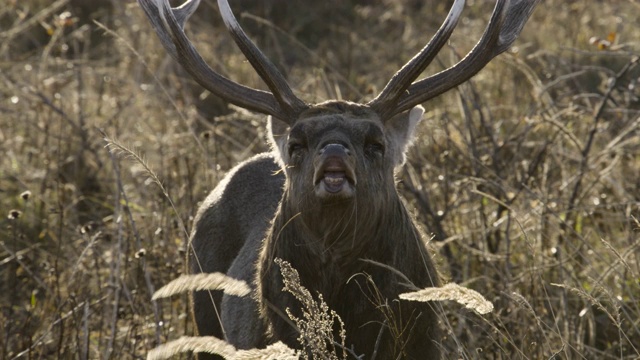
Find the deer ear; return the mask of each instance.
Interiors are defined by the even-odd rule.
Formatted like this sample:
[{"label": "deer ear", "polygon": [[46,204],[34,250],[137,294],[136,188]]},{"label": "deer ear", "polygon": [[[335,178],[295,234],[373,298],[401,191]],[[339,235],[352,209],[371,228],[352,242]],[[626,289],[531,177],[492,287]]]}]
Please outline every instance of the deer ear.
[{"label": "deer ear", "polygon": [[405,153],[412,144],[415,137],[415,130],[423,115],[425,110],[422,106],[418,105],[413,108],[409,111],[398,115],[392,118],[385,123],[385,127],[390,138],[391,146],[393,150],[393,155],[396,168],[403,165],[405,161]]},{"label": "deer ear", "polygon": [[267,125],[268,141],[273,151],[277,155],[278,161],[282,164],[284,163],[283,159],[283,155],[286,154],[285,148],[286,150],[287,135],[290,127],[287,123],[277,118],[275,118],[270,115],[268,116]]}]

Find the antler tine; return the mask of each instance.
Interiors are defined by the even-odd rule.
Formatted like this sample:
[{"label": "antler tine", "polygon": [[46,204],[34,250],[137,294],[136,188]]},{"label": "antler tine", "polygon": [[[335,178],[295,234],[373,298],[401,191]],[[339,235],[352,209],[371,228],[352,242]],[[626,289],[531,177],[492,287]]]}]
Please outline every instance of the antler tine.
[{"label": "antler tine", "polygon": [[309,106],[294,95],[286,80],[276,67],[258,48],[248,37],[239,24],[231,9],[227,0],[218,0],[218,4],[222,18],[232,37],[247,59],[260,76],[265,82],[283,108],[284,111],[294,116]]},{"label": "antler tine", "polygon": [[172,9],[173,14],[176,18],[177,23],[184,29],[186,22],[196,10],[200,4],[200,0],[189,0],[180,6]]},{"label": "antler tine", "polygon": [[[170,55],[177,60],[178,58],[177,50],[172,40],[173,37],[167,29],[168,26],[165,18],[160,12],[156,0],[138,0],[138,2],[147,17],[151,23],[153,28],[156,32],[162,44]],[[199,0],[190,0],[181,6],[173,10],[176,17],[175,20],[179,25],[182,29],[190,16],[195,10],[201,1]]]},{"label": "antler tine", "polygon": [[453,88],[466,81],[482,69],[489,61],[509,48],[518,36],[534,9],[540,0],[498,0],[489,23],[481,39],[465,57],[452,67],[443,71],[411,84],[394,108],[392,115],[405,111],[416,105],[433,98]]},{"label": "antler tine", "polygon": [[426,68],[432,61],[450,37],[458,22],[460,15],[465,4],[465,0],[456,0],[452,6],[446,18],[436,33],[422,50],[407,63],[393,76],[379,95],[367,104],[377,111],[384,120],[388,112],[392,112],[397,100],[407,89],[411,84]]},{"label": "antler tine", "polygon": [[189,0],[179,7],[171,8],[168,0],[138,0],[139,4],[150,21],[166,51],[202,86],[216,95],[238,106],[254,111],[272,115],[284,121],[292,121],[289,110],[285,111],[274,95],[269,92],[251,88],[237,83],[215,72],[204,60],[186,36],[183,29],[186,21],[199,5],[200,0]]}]

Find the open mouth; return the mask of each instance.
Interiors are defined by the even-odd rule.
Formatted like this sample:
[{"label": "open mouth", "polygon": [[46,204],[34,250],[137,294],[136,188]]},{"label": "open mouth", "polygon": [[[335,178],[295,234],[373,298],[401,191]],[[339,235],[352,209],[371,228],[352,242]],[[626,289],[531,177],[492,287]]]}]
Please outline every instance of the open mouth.
[{"label": "open mouth", "polygon": [[321,167],[316,171],[315,180],[316,194],[321,197],[323,196],[340,195],[347,198],[353,194],[355,187],[355,177],[351,168],[345,164],[343,160],[339,158],[330,158],[325,160]]},{"label": "open mouth", "polygon": [[321,180],[324,184],[325,189],[327,192],[334,193],[341,191],[345,183],[348,182],[345,172],[339,171],[325,171],[322,179]]}]

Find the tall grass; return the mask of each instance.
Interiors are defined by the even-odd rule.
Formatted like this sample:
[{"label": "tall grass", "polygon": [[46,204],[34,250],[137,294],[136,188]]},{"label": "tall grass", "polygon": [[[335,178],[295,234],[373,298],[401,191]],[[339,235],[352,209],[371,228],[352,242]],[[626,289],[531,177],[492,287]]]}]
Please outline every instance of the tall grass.
[{"label": "tall grass", "polygon": [[[0,358],[126,359],[144,357],[154,347],[193,332],[185,294],[152,301],[154,291],[184,273],[184,251],[191,220],[199,202],[233,164],[265,149],[264,117],[231,107],[202,90],[167,57],[135,3],[104,0],[89,6],[83,0],[48,1],[5,1],[0,10]],[[640,7],[635,1],[584,2],[550,0],[539,6],[513,50],[497,59],[471,81],[429,103],[419,138],[400,177],[400,187],[419,222],[434,236],[440,267],[447,279],[477,291],[494,304],[494,312],[481,316],[454,303],[444,303],[443,326],[448,330],[442,342],[447,358],[496,359],[634,359],[640,356],[640,109],[639,97]],[[394,72],[426,42],[448,10],[440,1],[347,1],[323,5],[302,1],[292,1],[287,11],[305,16],[279,16],[277,1],[256,5],[242,1],[248,13],[240,18],[273,60],[287,73],[293,88],[308,102],[337,97],[356,101],[371,98]],[[225,34],[212,4],[206,1],[189,25],[189,33],[210,64],[237,81],[256,87],[263,86]],[[471,1],[449,45],[427,73],[449,65],[471,48],[485,26],[492,4]],[[144,155],[144,162],[112,151],[104,135],[134,154]]]}]

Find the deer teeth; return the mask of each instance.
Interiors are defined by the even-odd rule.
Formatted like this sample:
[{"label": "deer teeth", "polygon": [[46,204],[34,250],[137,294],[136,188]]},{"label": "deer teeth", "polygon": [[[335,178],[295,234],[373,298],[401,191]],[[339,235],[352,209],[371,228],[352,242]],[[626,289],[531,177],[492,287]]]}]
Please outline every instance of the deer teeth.
[{"label": "deer teeth", "polygon": [[325,185],[326,190],[330,192],[337,192],[341,190],[346,180],[346,176],[345,172],[325,172],[323,180]]}]

